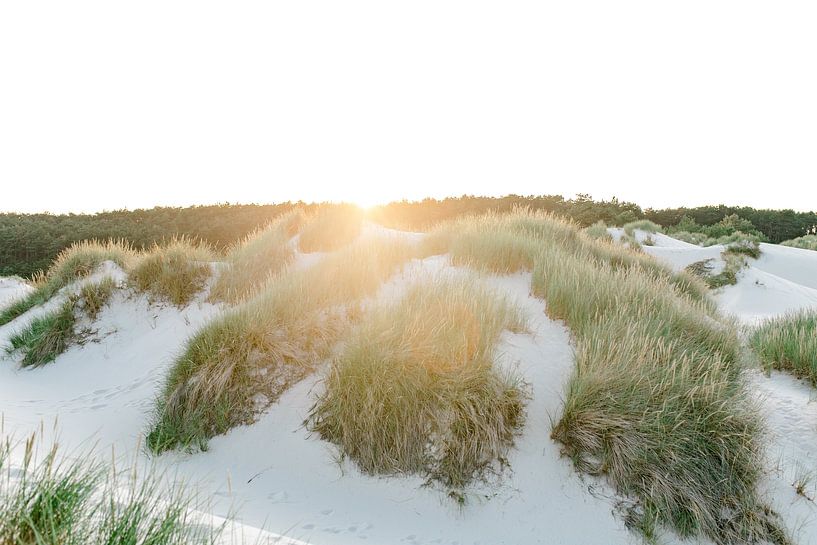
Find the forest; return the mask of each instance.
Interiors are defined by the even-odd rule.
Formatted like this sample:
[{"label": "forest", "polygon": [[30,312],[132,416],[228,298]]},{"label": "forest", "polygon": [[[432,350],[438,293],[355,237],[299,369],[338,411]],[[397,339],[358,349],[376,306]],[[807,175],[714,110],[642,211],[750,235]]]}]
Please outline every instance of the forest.
[{"label": "forest", "polygon": [[[286,202],[278,204],[226,204],[186,207],[160,207],[149,209],[107,211],[95,214],[0,214],[0,276],[31,277],[47,267],[60,251],[77,241],[95,239],[122,239],[141,249],[174,237],[183,236],[207,242],[217,250],[223,249],[284,212],[298,206],[309,212],[320,204]],[[580,194],[570,200],[558,195],[508,195],[501,197],[468,196],[395,202],[369,209],[368,215],[371,220],[389,227],[421,231],[447,219],[467,214],[478,214],[490,211],[503,212],[519,207],[546,211],[569,218],[584,227],[600,221],[610,225],[619,225],[646,218],[670,230],[680,223],[688,230],[690,225],[713,226],[728,216],[735,215],[748,222],[770,242],[778,243],[815,232],[817,213],[719,205],[690,208],[643,209],[637,204],[616,199],[596,201],[588,194]]]}]

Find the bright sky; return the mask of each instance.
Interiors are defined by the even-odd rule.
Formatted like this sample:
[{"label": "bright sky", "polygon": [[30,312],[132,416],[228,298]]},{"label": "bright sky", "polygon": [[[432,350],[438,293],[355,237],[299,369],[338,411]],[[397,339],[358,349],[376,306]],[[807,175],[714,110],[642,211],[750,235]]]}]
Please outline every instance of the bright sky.
[{"label": "bright sky", "polygon": [[57,0],[0,2],[0,210],[59,212],[227,202],[275,202],[285,200],[349,200],[366,205],[395,199],[470,194],[590,193],[597,198],[617,197],[656,207],[721,203],[817,210],[817,4],[813,0],[559,1],[285,1],[237,2],[150,0],[135,2]]}]

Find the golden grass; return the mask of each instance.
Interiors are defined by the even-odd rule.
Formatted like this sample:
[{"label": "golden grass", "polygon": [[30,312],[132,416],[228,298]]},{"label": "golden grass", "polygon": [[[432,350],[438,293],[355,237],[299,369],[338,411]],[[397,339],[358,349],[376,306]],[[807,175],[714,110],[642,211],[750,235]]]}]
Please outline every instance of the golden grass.
[{"label": "golden grass", "polygon": [[227,261],[210,293],[210,299],[236,304],[251,298],[269,279],[291,262],[294,256],[294,249],[288,242],[298,231],[304,220],[304,215],[300,209],[285,214],[269,225],[252,233],[231,248],[227,255]]},{"label": "golden grass", "polygon": [[494,369],[493,360],[500,333],[507,328],[518,331],[525,327],[525,321],[519,310],[505,298],[471,278],[437,278],[416,283],[398,302],[383,305],[370,313],[348,342],[343,352],[334,362],[325,383],[326,388],[310,413],[310,426],[323,437],[335,443],[367,473],[415,473],[437,480],[454,489],[463,487],[490,465],[498,465],[504,458],[523,419],[524,396],[519,379]]},{"label": "golden grass", "polygon": [[130,271],[129,280],[131,285],[139,291],[146,292],[159,299],[168,301],[179,307],[187,305],[197,293],[203,289],[212,272],[211,263],[216,258],[208,246],[180,237],[162,245],[155,245],[148,251],[140,255]]},{"label": "golden grass", "polygon": [[747,394],[739,360],[739,344],[733,326],[719,316],[702,283],[689,274],[676,274],[649,256],[600,240],[593,240],[571,223],[546,215],[518,211],[512,215],[469,218],[436,229],[426,249],[430,252],[450,250],[454,261],[498,272],[532,268],[532,292],[546,301],[548,315],[565,321],[573,333],[576,346],[576,369],[568,385],[563,412],[553,427],[552,436],[563,444],[565,452],[581,471],[605,475],[619,492],[635,499],[627,521],[651,540],[658,525],[667,525],[684,537],[703,535],[718,543],[789,542],[775,517],[758,497],[756,487],[760,472],[760,420]]},{"label": "golden grass", "polygon": [[0,312],[0,325],[6,324],[36,306],[45,303],[61,289],[75,281],[89,275],[94,271],[105,261],[112,261],[124,269],[128,268],[136,255],[130,245],[122,241],[110,240],[105,242],[93,241],[85,241],[74,244],[60,253],[46,274],[40,275],[36,282],[36,289],[23,299],[17,301]]},{"label": "golden grass", "polygon": [[347,204],[339,204],[335,205],[323,205],[310,217],[306,220],[299,237],[299,246],[301,251],[307,253],[322,251],[333,251],[351,243],[360,235],[364,214],[362,210],[356,206]]},{"label": "golden grass", "polygon": [[271,403],[292,384],[313,370],[316,365],[328,356],[329,350],[359,313],[357,306],[361,299],[373,295],[382,282],[397,271],[413,252],[412,246],[399,240],[378,238],[362,240],[326,257],[311,268],[304,270],[288,269],[270,280],[256,297],[221,316],[205,326],[191,339],[171,370],[159,399],[154,423],[148,437],[148,446],[155,452],[176,448],[205,448],[208,439],[239,424],[251,422],[257,413]]}]

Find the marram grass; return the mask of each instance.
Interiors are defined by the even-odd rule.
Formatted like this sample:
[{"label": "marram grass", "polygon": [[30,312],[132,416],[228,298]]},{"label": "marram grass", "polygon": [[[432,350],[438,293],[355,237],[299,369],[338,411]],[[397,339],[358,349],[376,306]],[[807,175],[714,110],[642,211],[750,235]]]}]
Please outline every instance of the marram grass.
[{"label": "marram grass", "polygon": [[139,256],[129,273],[129,281],[135,289],[147,293],[160,300],[168,301],[179,307],[184,307],[202,290],[211,274],[211,263],[214,259],[213,253],[206,245],[194,242],[185,238],[177,238],[164,245],[156,245]]},{"label": "marram grass", "polygon": [[311,268],[304,270],[287,269],[271,279],[258,295],[207,324],[191,338],[171,369],[157,403],[156,414],[146,443],[154,453],[176,448],[206,448],[207,440],[240,424],[252,422],[258,411],[275,401],[287,388],[310,372],[329,355],[329,351],[358,314],[358,302],[370,295],[413,254],[413,248],[403,241],[383,238],[362,240],[325,257]]},{"label": "marram grass", "polygon": [[310,217],[306,219],[299,236],[299,247],[302,252],[308,253],[322,251],[333,251],[353,242],[361,233],[364,212],[356,206],[347,204],[338,204],[336,205],[325,205],[320,208]]},{"label": "marram grass", "polygon": [[309,426],[325,439],[333,442],[365,472],[377,474],[413,473],[435,480],[455,490],[462,488],[489,466],[499,464],[504,458],[523,420],[525,396],[520,379],[493,367],[499,335],[506,329],[518,331],[525,327],[525,321],[519,310],[508,300],[472,278],[437,278],[416,282],[398,302],[385,304],[370,312],[333,363],[325,381],[325,389],[310,412]]},{"label": "marram grass", "polygon": [[220,273],[210,292],[210,299],[236,304],[251,298],[270,278],[279,272],[291,262],[294,256],[294,251],[289,239],[296,234],[304,220],[303,211],[296,210],[285,214],[269,225],[252,233],[232,247],[228,253],[225,266]]},{"label": "marram grass", "polygon": [[607,225],[601,220],[588,227],[586,227],[583,231],[589,238],[597,240],[604,240],[612,242],[612,235],[609,233]]},{"label": "marram grass", "polygon": [[76,243],[60,253],[46,274],[40,276],[36,283],[36,289],[26,297],[17,301],[0,312],[0,325],[8,323],[34,307],[44,303],[52,297],[61,289],[75,281],[91,274],[105,261],[111,261],[123,268],[127,268],[136,254],[126,242],[110,240],[105,242],[87,241]]},{"label": "marram grass", "polygon": [[11,468],[9,455],[13,445],[7,439],[0,446],[0,545],[212,545],[219,538],[222,528],[210,525],[194,516],[199,503],[190,491],[178,486],[167,487],[161,484],[160,476],[152,472],[141,476],[134,468],[121,472],[88,456],[72,459],[61,456],[55,446],[40,457],[36,452],[35,441],[32,437],[26,444],[21,466]]},{"label": "marram grass", "polygon": [[68,295],[59,307],[33,320],[24,328],[9,339],[8,353],[21,352],[23,356],[21,363],[22,367],[37,368],[52,362],[78,339],[77,322],[84,317],[93,323],[101,309],[108,303],[116,284],[111,277],[105,277],[97,283],[89,282],[82,286],[77,294]]},{"label": "marram grass", "polygon": [[817,386],[817,311],[811,310],[806,310],[764,322],[751,334],[749,342],[766,370],[775,369],[791,372],[796,376],[809,380],[813,386]]},{"label": "marram grass", "polygon": [[[655,539],[657,526],[668,526],[684,537],[702,535],[719,544],[789,542],[776,517],[758,496],[757,485],[761,469],[761,421],[747,392],[738,355],[740,345],[733,325],[719,316],[703,282],[688,273],[676,274],[649,256],[587,236],[574,225],[544,214],[519,211],[507,216],[490,215],[463,219],[436,228],[426,251],[441,253],[450,249],[453,261],[497,272],[532,269],[532,292],[546,301],[549,316],[563,320],[573,333],[576,347],[576,369],[567,386],[564,409],[551,431],[579,470],[606,476],[619,492],[631,498],[627,522],[649,539]],[[513,268],[502,264],[507,255],[515,255]],[[514,234],[519,238],[502,247]]]},{"label": "marram grass", "polygon": [[24,329],[10,338],[10,346],[8,350],[11,354],[18,351],[22,353],[21,367],[37,368],[52,362],[68,348],[74,338],[76,320],[75,307],[76,297],[69,297],[55,310],[35,319]]}]

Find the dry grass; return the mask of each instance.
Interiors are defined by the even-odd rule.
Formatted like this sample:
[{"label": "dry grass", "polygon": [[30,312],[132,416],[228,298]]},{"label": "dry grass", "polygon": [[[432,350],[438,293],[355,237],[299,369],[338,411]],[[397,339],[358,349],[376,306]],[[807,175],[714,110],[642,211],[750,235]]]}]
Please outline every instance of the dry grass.
[{"label": "dry grass", "polygon": [[208,439],[239,424],[251,422],[259,411],[271,403],[294,382],[301,379],[323,360],[357,314],[357,303],[363,298],[369,296],[412,255],[413,250],[406,242],[390,239],[371,239],[360,241],[326,257],[313,267],[303,271],[286,270],[272,279],[256,297],[209,323],[191,339],[171,370],[159,399],[155,420],[148,437],[148,447],[155,452],[176,448],[205,448]]},{"label": "dry grass", "polygon": [[303,211],[295,210],[284,215],[269,225],[249,235],[228,251],[226,266],[221,272],[210,293],[210,299],[236,304],[251,298],[271,277],[279,272],[292,261],[295,252],[289,242],[297,232],[304,220]]},{"label": "dry grass", "polygon": [[36,283],[36,289],[23,299],[16,302],[0,313],[0,325],[6,324],[36,306],[45,303],[61,289],[75,281],[89,275],[94,271],[105,261],[111,261],[123,268],[127,268],[136,254],[128,244],[120,241],[99,242],[95,241],[84,241],[73,245],[60,253],[49,270],[47,274],[40,276]]},{"label": "dry grass", "polygon": [[299,237],[299,246],[301,251],[307,253],[322,251],[333,251],[351,243],[360,235],[364,213],[358,206],[344,204],[324,205],[307,220],[303,227]]},{"label": "dry grass", "polygon": [[116,282],[110,277],[105,276],[101,281],[94,283],[89,282],[82,286],[79,292],[79,303],[82,309],[88,317],[90,321],[95,321],[99,313],[109,301],[116,286]]},{"label": "dry grass", "polygon": [[[435,250],[458,247],[458,230],[470,237],[476,232],[496,240],[496,246],[513,233],[528,240],[513,241],[511,249],[530,247],[534,253],[517,259],[513,269],[533,262],[533,292],[546,300],[549,316],[564,320],[575,336],[577,368],[567,387],[564,410],[551,432],[580,470],[605,475],[619,492],[634,499],[628,521],[649,539],[654,538],[657,525],[667,525],[683,536],[703,535],[718,543],[788,542],[776,519],[757,496],[756,486],[760,471],[760,420],[747,394],[738,357],[739,345],[733,326],[719,317],[701,282],[689,274],[677,275],[648,256],[618,245],[592,240],[571,224],[545,215],[519,211],[507,217],[489,216],[464,220],[446,237],[437,237]],[[492,243],[483,241],[455,260],[505,273],[501,260],[507,248],[493,254]]]},{"label": "dry grass", "polygon": [[335,443],[367,473],[415,473],[437,480],[454,489],[464,486],[488,466],[502,461],[523,418],[524,397],[519,379],[495,370],[493,363],[499,335],[504,329],[521,330],[525,325],[519,310],[507,300],[473,279],[440,277],[413,285],[400,301],[379,307],[370,313],[333,364],[325,383],[326,388],[310,413],[310,426],[323,437]]},{"label": "dry grass", "polygon": [[156,245],[150,250],[139,256],[130,272],[129,279],[131,285],[139,291],[146,292],[159,299],[168,301],[179,307],[187,305],[197,293],[203,289],[212,272],[211,263],[215,259],[213,253],[206,245],[194,242],[186,238],[177,238],[164,245]]}]

